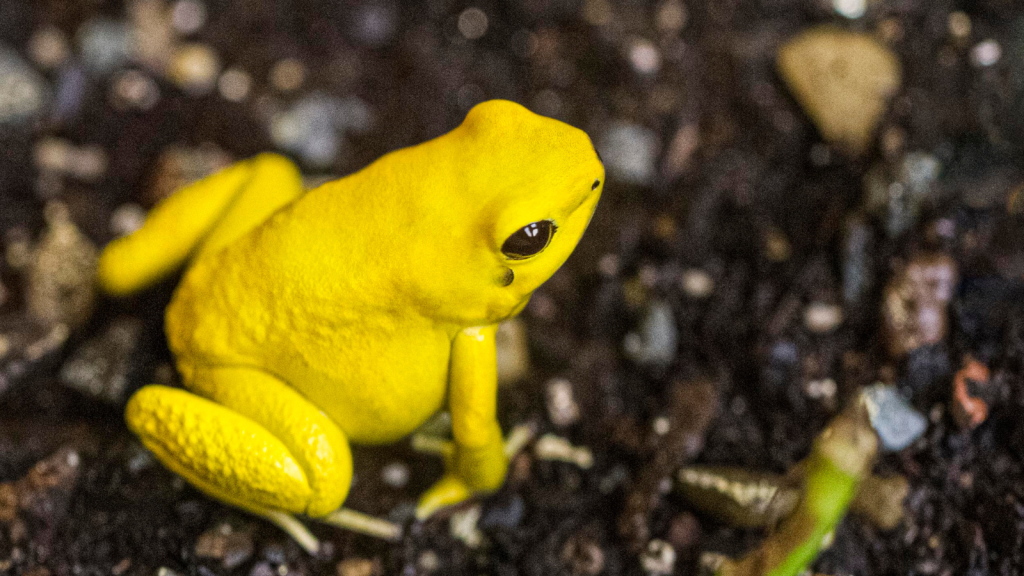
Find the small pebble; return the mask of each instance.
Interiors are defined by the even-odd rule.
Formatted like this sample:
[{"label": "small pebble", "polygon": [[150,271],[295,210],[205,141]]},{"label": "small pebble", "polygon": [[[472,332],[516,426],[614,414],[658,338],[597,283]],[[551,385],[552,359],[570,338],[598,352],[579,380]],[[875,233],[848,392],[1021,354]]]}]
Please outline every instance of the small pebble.
[{"label": "small pebble", "polygon": [[620,267],[620,258],[615,254],[603,254],[598,261],[598,270],[601,275],[607,278],[614,278],[618,275]]},{"label": "small pebble", "polygon": [[93,18],[82,25],[77,32],[76,39],[80,55],[86,67],[95,73],[103,75],[111,73],[128,61],[131,49],[131,33],[126,22],[104,18]]},{"label": "small pebble", "polygon": [[331,165],[335,160],[343,143],[342,135],[347,131],[362,132],[368,128],[371,121],[369,109],[363,101],[355,97],[342,98],[314,92],[299,99],[288,110],[274,115],[271,121],[270,132],[275,144],[281,148],[299,154],[306,163],[319,168]]},{"label": "small pebble", "polygon": [[188,35],[196,33],[205,25],[207,17],[207,12],[205,4],[196,0],[177,0],[171,8],[171,22],[175,30],[182,35]]},{"label": "small pebble", "polygon": [[636,39],[631,44],[629,48],[629,60],[634,70],[643,75],[654,75],[661,69],[661,55],[656,46],[648,40],[644,39]]},{"label": "small pebble", "polygon": [[1002,49],[999,43],[992,39],[987,39],[977,44],[971,49],[970,56],[971,62],[977,67],[989,67],[995,65],[1002,58]]},{"label": "small pebble", "polygon": [[835,11],[839,14],[849,19],[858,19],[864,16],[867,10],[867,0],[832,0],[832,4]]},{"label": "small pebble", "polygon": [[713,293],[715,286],[714,279],[704,270],[697,268],[690,268],[684,270],[680,278],[680,284],[683,291],[687,296],[696,299],[705,299]]},{"label": "small pebble", "polygon": [[924,434],[928,424],[926,417],[913,408],[893,387],[879,382],[869,387],[863,392],[871,424],[878,435],[884,449],[895,452],[902,450],[910,445]]},{"label": "small pebble", "polygon": [[301,87],[306,77],[306,70],[301,61],[294,58],[287,58],[277,62],[271,70],[269,79],[271,84],[278,90],[282,92],[291,92]]},{"label": "small pebble", "polygon": [[481,526],[488,528],[492,528],[496,527],[510,530],[516,528],[521,522],[525,514],[525,504],[522,497],[518,494],[513,494],[505,501],[504,505],[491,506],[481,521]]},{"label": "small pebble", "polygon": [[557,117],[561,114],[563,107],[563,102],[561,96],[555,91],[551,89],[542,89],[536,93],[532,102],[532,108],[535,108],[537,113],[551,117]]},{"label": "small pebble", "polygon": [[440,559],[437,553],[432,550],[423,550],[417,559],[416,567],[422,572],[426,574],[430,574],[438,570],[440,566]]},{"label": "small pebble", "polygon": [[656,14],[656,26],[660,31],[668,33],[674,33],[680,31],[687,23],[689,15],[684,4],[678,0],[667,0],[660,5]]},{"label": "small pebble", "polygon": [[270,563],[266,562],[257,562],[251,569],[248,576],[276,576],[276,573]]},{"label": "small pebble", "polygon": [[560,461],[573,464],[583,469],[589,469],[593,464],[593,454],[589,448],[573,446],[567,439],[551,434],[546,434],[537,440],[534,445],[534,453],[537,459]]},{"label": "small pebble", "polygon": [[61,383],[95,398],[118,406],[126,401],[129,373],[138,350],[137,345],[142,329],[142,321],[135,317],[123,316],[115,319],[103,333],[84,342],[61,367],[60,374]]},{"label": "small pebble", "polygon": [[956,263],[950,256],[943,254],[923,254],[915,257],[906,265],[897,270],[884,290],[883,305],[883,318],[890,354],[895,358],[901,358],[909,352],[922,346],[940,343],[944,340],[949,330],[948,307],[958,283],[958,269]]},{"label": "small pebble", "polygon": [[649,183],[655,176],[660,144],[656,133],[649,129],[640,125],[621,121],[613,121],[598,139],[598,148],[606,166],[612,175],[630,184],[641,185]]},{"label": "small pebble", "polygon": [[187,44],[178,48],[173,55],[168,72],[170,80],[187,92],[193,95],[202,95],[211,91],[216,85],[221,62],[213,49],[203,44]]},{"label": "small pebble", "polygon": [[69,169],[73,146],[70,142],[62,138],[48,136],[40,139],[36,142],[34,150],[34,160],[36,168],[42,171],[51,171],[63,174],[67,172]]},{"label": "small pebble", "polygon": [[665,576],[673,573],[675,567],[676,557],[676,551],[671,545],[662,540],[654,539],[649,542],[647,547],[640,557],[640,562],[643,569],[647,574],[654,576]]},{"label": "small pebble", "polygon": [[964,366],[955,375],[953,381],[953,394],[951,410],[954,418],[958,425],[964,429],[972,429],[983,423],[987,418],[989,411],[989,407],[985,397],[991,395],[990,384],[990,373],[988,367],[973,358],[968,358]]},{"label": "small pebble", "polygon": [[484,36],[487,32],[489,23],[488,18],[485,12],[479,8],[475,7],[466,8],[459,16],[457,26],[460,33],[468,40],[475,40]]},{"label": "small pebble", "polygon": [[399,14],[393,3],[385,1],[371,1],[367,2],[361,2],[352,7],[353,35],[359,41],[370,46],[382,46],[391,40],[397,30]]},{"label": "small pebble", "polygon": [[695,122],[690,122],[680,127],[670,141],[662,165],[662,175],[667,180],[674,180],[690,169],[693,165],[692,161],[694,154],[699,148],[701,141],[701,135],[699,125]]},{"label": "small pebble", "polygon": [[652,431],[659,436],[663,436],[671,430],[671,422],[669,418],[662,416],[655,418],[652,422]]},{"label": "small pebble", "polygon": [[146,219],[147,212],[143,207],[135,203],[126,203],[115,208],[110,217],[109,226],[110,231],[117,237],[124,236],[132,233],[141,228]]},{"label": "small pebble", "polygon": [[846,223],[842,249],[842,267],[843,301],[846,307],[856,313],[865,302],[874,286],[875,276],[872,260],[873,232],[871,226],[861,217],[851,217]]},{"label": "small pebble", "polygon": [[393,462],[384,466],[381,471],[381,477],[385,484],[393,488],[400,489],[406,486],[410,477],[410,471],[408,466],[402,462]]},{"label": "small pebble", "polygon": [[482,508],[478,503],[469,508],[452,514],[449,524],[450,533],[452,537],[462,542],[471,549],[480,547],[484,540],[484,535],[478,527],[478,521],[480,520]]},{"label": "small pebble", "polygon": [[252,79],[250,75],[243,70],[236,68],[228,68],[220,77],[218,81],[218,92],[224,99],[233,102],[242,102],[249,96],[252,86]]},{"label": "small pebble", "polygon": [[955,38],[960,39],[965,39],[970,36],[972,28],[972,23],[970,18],[964,11],[956,11],[949,14],[947,25],[949,33]]},{"label": "small pebble", "polygon": [[383,572],[380,561],[376,559],[373,560],[365,558],[349,558],[338,563],[336,569],[337,576],[380,576]]},{"label": "small pebble", "polygon": [[27,279],[26,301],[29,312],[36,318],[49,325],[63,324],[73,329],[82,325],[91,315],[96,293],[94,279],[98,251],[94,244],[80,231],[71,219],[67,208],[63,203],[51,202],[45,207],[46,228],[38,244],[33,251],[33,260],[30,266]]},{"label": "small pebble", "polygon": [[69,57],[69,50],[68,39],[60,29],[54,26],[46,25],[35,31],[29,41],[28,51],[33,61],[40,67],[44,69],[51,69],[59,66]]},{"label": "small pebble", "polygon": [[21,123],[39,115],[49,100],[49,89],[43,77],[39,74],[13,50],[0,43],[0,125]]},{"label": "small pebble", "polygon": [[69,121],[77,115],[81,107],[87,88],[88,79],[82,66],[72,64],[64,66],[58,71],[52,114],[52,118],[57,121]]},{"label": "small pebble", "polygon": [[603,572],[605,567],[605,555],[599,544],[589,537],[578,533],[569,537],[563,547],[560,556],[563,563],[573,575],[582,576],[597,576]]},{"label": "small pebble", "polygon": [[828,378],[808,381],[805,387],[805,391],[808,397],[814,399],[818,399],[826,401],[830,401],[835,398],[837,391],[837,385],[834,379]]},{"label": "small pebble", "polygon": [[901,82],[901,72],[899,58],[871,34],[847,31],[830,25],[823,25],[806,29],[782,45],[777,55],[777,64],[784,81],[826,140],[841,145],[854,154],[861,154],[869,148],[876,129],[886,110],[889,98],[897,92]]},{"label": "small pebble", "polygon": [[248,533],[235,531],[228,524],[222,524],[217,527],[206,531],[199,536],[194,548],[195,556],[220,560],[225,569],[230,570],[244,563],[252,556],[253,550],[252,538]]},{"label": "small pebble", "polygon": [[523,379],[528,375],[530,368],[530,360],[528,344],[527,327],[521,318],[515,317],[500,323],[495,336],[497,368],[497,377],[499,385],[506,385],[515,383]]},{"label": "small pebble", "polygon": [[865,207],[868,212],[881,216],[884,220],[887,234],[892,239],[911,229],[916,223],[922,208],[932,200],[936,183],[943,167],[936,157],[926,152],[916,151],[905,154],[891,172],[883,164],[875,164],[864,177]]},{"label": "small pebble", "polygon": [[699,522],[694,514],[686,512],[675,515],[670,522],[668,533],[665,537],[671,546],[677,550],[688,550],[696,545],[700,537],[701,528]]},{"label": "small pebble", "polygon": [[154,205],[170,195],[176,190],[226,167],[233,159],[227,153],[213,145],[206,145],[193,148],[185,148],[177,146],[171,146],[163,150],[156,161],[156,168],[149,187],[144,194],[145,205]]},{"label": "small pebble", "polygon": [[112,576],[120,576],[126,572],[130,568],[132,563],[130,558],[124,558],[112,567],[111,568],[111,572]]},{"label": "small pebble", "polygon": [[831,332],[837,328],[843,321],[843,310],[841,306],[819,302],[813,302],[804,309],[804,323],[807,329],[813,333],[822,334]]},{"label": "small pebble", "polygon": [[572,383],[563,378],[555,378],[548,382],[546,389],[546,404],[549,420],[557,427],[565,427],[573,424],[579,420],[580,414],[579,407],[574,398]]},{"label": "small pebble", "polygon": [[660,301],[653,301],[649,305],[645,315],[637,331],[628,333],[623,344],[626,355],[639,364],[657,367],[666,367],[674,361],[678,344],[678,331],[671,308],[667,303]]},{"label": "small pebble", "polygon": [[87,182],[96,182],[100,180],[106,172],[108,163],[107,154],[103,148],[97,145],[85,145],[73,150],[71,161],[69,167],[69,174],[78,179]]},{"label": "small pebble", "polygon": [[128,5],[128,13],[130,24],[130,39],[131,59],[146,69],[157,72],[165,72],[172,58],[177,40],[172,23],[172,12],[168,9],[167,0],[133,0]]},{"label": "small pebble", "polygon": [[159,100],[160,96],[159,89],[155,81],[148,76],[137,70],[126,70],[115,77],[112,83],[111,95],[114,103],[121,106],[134,108],[145,111],[153,108]]}]

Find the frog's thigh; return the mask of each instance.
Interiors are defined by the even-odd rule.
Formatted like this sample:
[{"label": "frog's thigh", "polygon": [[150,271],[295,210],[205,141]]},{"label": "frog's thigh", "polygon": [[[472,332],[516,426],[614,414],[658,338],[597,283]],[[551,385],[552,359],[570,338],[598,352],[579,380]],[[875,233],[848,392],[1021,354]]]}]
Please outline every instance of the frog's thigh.
[{"label": "frog's thigh", "polygon": [[126,413],[129,425],[166,466],[213,496],[251,511],[282,510],[318,516],[331,512],[345,500],[351,480],[351,458],[347,440],[338,427],[310,403],[281,381],[257,370],[235,368],[200,371],[191,388],[211,399],[206,399],[183,390],[159,386],[145,386],[130,400]]},{"label": "frog's thigh", "polygon": [[252,176],[239,192],[216,225],[205,239],[197,255],[196,260],[220,250],[263,222],[280,209],[301,195],[304,191],[300,171],[290,160],[277,154],[265,153],[257,156],[248,161],[252,169]]}]

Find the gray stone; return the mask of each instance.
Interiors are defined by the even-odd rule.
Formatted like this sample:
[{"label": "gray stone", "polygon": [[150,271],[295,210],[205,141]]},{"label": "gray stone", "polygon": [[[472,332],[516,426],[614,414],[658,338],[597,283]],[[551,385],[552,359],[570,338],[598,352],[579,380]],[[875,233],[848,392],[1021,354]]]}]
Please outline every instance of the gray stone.
[{"label": "gray stone", "polygon": [[131,48],[131,35],[129,26],[125,22],[104,18],[93,18],[82,25],[77,34],[77,42],[79,51],[83,61],[88,68],[95,73],[103,75],[111,73],[128,61]]},{"label": "gray stone", "polygon": [[678,330],[670,307],[667,303],[660,301],[653,301],[649,306],[645,316],[637,330],[626,335],[624,342],[625,353],[632,359],[640,364],[665,367],[675,359],[678,341]]},{"label": "gray stone", "polygon": [[306,162],[315,167],[326,167],[333,163],[344,146],[344,133],[349,132],[362,132],[368,129],[372,122],[372,115],[367,104],[355,97],[341,98],[321,93],[314,92],[298,100],[287,110],[272,118],[270,131],[275,144],[281,148],[297,154]]},{"label": "gray stone", "polygon": [[12,49],[0,43],[0,124],[16,124],[32,119],[40,114],[50,99],[50,90],[43,77],[36,71]]},{"label": "gray stone", "polygon": [[884,449],[891,451],[899,451],[909,446],[924,434],[928,423],[926,417],[916,410],[892,387],[879,382],[866,389],[863,393],[872,426],[878,435]]},{"label": "gray stone", "polygon": [[599,140],[599,149],[605,164],[612,175],[629,183],[639,185],[649,184],[656,172],[656,163],[660,145],[657,135],[648,128],[632,123],[618,121],[612,123]]},{"label": "gray stone", "polygon": [[93,397],[118,405],[126,401],[126,391],[132,356],[136,353],[138,339],[142,329],[142,321],[134,317],[122,317],[114,320],[104,333],[99,336],[86,341],[64,364],[60,373],[62,383]]},{"label": "gray stone", "polygon": [[865,204],[868,211],[880,216],[884,222],[887,235],[891,238],[896,237],[911,229],[916,223],[922,208],[927,202],[933,200],[935,185],[942,168],[937,158],[925,152],[918,151],[907,153],[892,170],[881,164],[877,164],[869,170],[864,179]]}]

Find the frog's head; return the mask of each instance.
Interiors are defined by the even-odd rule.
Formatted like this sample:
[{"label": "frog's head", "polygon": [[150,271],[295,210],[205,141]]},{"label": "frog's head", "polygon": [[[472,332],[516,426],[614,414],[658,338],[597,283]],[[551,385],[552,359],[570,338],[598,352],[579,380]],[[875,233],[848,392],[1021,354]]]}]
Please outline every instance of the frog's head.
[{"label": "frog's head", "polygon": [[494,99],[475,106],[458,128],[440,140],[449,139],[458,172],[448,210],[460,217],[459,244],[464,248],[446,269],[451,302],[460,308],[451,315],[491,323],[518,313],[527,303],[531,294],[565,262],[577,244],[590,221],[603,188],[605,174],[603,165],[587,133],[560,121],[534,114],[519,104]]}]

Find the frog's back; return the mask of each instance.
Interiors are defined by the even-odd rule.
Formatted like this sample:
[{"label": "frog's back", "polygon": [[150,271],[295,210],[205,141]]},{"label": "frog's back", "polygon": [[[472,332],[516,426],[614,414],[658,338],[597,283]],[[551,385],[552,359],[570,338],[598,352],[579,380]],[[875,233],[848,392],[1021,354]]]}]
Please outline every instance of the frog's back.
[{"label": "frog's back", "polygon": [[[169,343],[187,383],[195,365],[249,365],[274,373],[305,394],[340,424],[355,442],[391,441],[403,436],[440,407],[443,401],[450,343],[449,328],[414,312],[404,299],[402,282],[393,273],[404,268],[403,253],[388,254],[396,245],[380,227],[381,196],[387,192],[387,182],[358,173],[309,192],[221,250],[195,260],[186,273],[167,310],[166,325]],[[392,208],[385,220],[395,218],[397,208]]]}]

